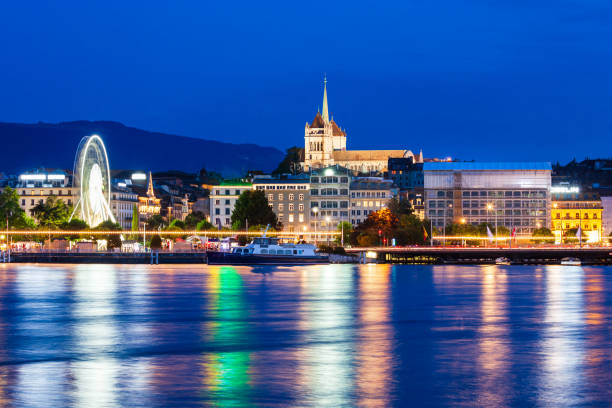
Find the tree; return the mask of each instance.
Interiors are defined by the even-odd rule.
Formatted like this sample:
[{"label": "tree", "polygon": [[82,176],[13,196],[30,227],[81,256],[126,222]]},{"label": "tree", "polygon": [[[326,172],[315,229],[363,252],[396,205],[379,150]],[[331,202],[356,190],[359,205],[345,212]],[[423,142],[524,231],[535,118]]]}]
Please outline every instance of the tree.
[{"label": "tree", "polygon": [[147,219],[146,224],[147,229],[151,230],[158,229],[159,227],[164,225],[164,221],[163,217],[159,214],[154,214],[156,215],[153,215]]},{"label": "tree", "polygon": [[539,228],[534,230],[532,234],[532,242],[537,243],[535,244],[548,243],[554,243],[555,239],[554,234],[547,228],[542,227],[544,228]]},{"label": "tree", "polygon": [[213,185],[218,184],[224,179],[220,173],[208,171],[204,168],[203,168],[199,171],[198,176],[198,178],[201,184],[211,184]]},{"label": "tree", "polygon": [[[121,248],[122,243],[120,234],[109,234],[104,237],[107,241],[107,249]],[[122,229],[120,225],[109,220],[106,220],[99,224],[95,229],[101,231],[121,231]]]},{"label": "tree", "polygon": [[137,232],[139,229],[139,212],[138,207],[137,205],[133,205],[132,217],[131,224],[131,230]]},{"label": "tree", "polygon": [[351,234],[353,231],[353,227],[351,223],[346,221],[343,221],[339,223],[337,227],[337,231],[341,233],[342,236],[343,233],[343,237],[338,235],[335,240],[336,244],[341,244],[343,240],[345,245],[350,243],[350,238]]},{"label": "tree", "polygon": [[6,223],[7,219],[10,226],[14,226],[23,221],[25,214],[24,210],[19,205],[19,196],[16,190],[9,187],[6,187],[0,194],[0,221],[2,224]]},{"label": "tree", "polygon": [[151,239],[150,244],[151,249],[160,249],[162,245],[162,241],[160,236],[158,235],[153,235]]},{"label": "tree", "polygon": [[303,161],[304,153],[304,148],[295,146],[288,149],[284,158],[279,164],[277,168],[273,172],[274,175],[281,174],[286,174],[290,173],[294,174],[302,172],[299,164]]},{"label": "tree", "polygon": [[[69,221],[65,222],[60,225],[60,229],[68,231],[84,231],[90,228],[86,222],[78,218],[74,218]],[[75,240],[80,238],[83,234],[72,234],[67,237],[71,240]]]},{"label": "tree", "polygon": [[173,219],[170,223],[167,229],[168,230],[170,229],[178,231],[186,229],[185,228],[185,223],[182,221],[178,219]]},{"label": "tree", "polygon": [[383,208],[380,210],[369,214],[366,220],[355,228],[351,236],[351,243],[363,246],[363,241],[370,244],[373,242],[383,244],[383,240],[391,238],[398,224],[398,218],[387,208]]},{"label": "tree", "polygon": [[69,206],[62,200],[53,195],[50,195],[45,202],[40,202],[31,210],[33,215],[37,220],[39,225],[48,228],[59,228],[59,226],[67,222],[71,212],[71,207]]},{"label": "tree", "polygon": [[209,222],[205,219],[204,219],[197,223],[195,230],[198,231],[215,230],[216,228]]},{"label": "tree", "polygon": [[186,230],[187,229],[192,230],[196,229],[197,226],[199,222],[206,219],[206,218],[205,214],[199,211],[195,211],[187,215],[184,222]]},{"label": "tree", "polygon": [[387,203],[387,208],[398,218],[403,215],[409,215],[413,213],[413,208],[409,201],[401,198],[397,196],[391,198]]},{"label": "tree", "polygon": [[272,227],[276,227],[278,223],[276,215],[270,206],[264,192],[260,190],[247,190],[242,193],[235,203],[234,210],[231,216],[232,225],[240,229],[245,228],[247,219],[249,225],[256,225],[260,224],[265,225],[269,224]]},{"label": "tree", "polygon": [[430,237],[430,232],[425,227],[423,223],[416,215],[412,214],[407,215],[405,214],[400,216],[398,226],[393,234],[394,237],[398,245],[422,245],[426,243],[425,233],[427,230],[427,237]]},{"label": "tree", "polygon": [[[563,240],[564,243],[579,243],[580,241],[578,237],[577,236],[578,228],[572,228],[564,231]],[[585,240],[586,242],[587,236],[584,230],[581,230],[581,240],[584,244]]]}]

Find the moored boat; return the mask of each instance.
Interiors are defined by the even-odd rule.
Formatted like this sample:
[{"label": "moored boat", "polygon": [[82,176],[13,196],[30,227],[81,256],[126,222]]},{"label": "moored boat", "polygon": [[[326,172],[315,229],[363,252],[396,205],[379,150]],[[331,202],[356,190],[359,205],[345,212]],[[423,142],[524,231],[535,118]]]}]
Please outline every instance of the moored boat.
[{"label": "moored boat", "polygon": [[561,259],[561,265],[577,266],[581,266],[581,261],[579,258],[571,257],[566,257]]},{"label": "moored boat", "polygon": [[495,259],[495,264],[498,265],[511,265],[511,262],[509,258],[505,257],[499,257]]},{"label": "moored boat", "polygon": [[231,252],[211,251],[207,252],[207,263],[211,265],[292,265],[315,264],[324,264],[329,263],[329,255],[316,253],[316,247],[311,244],[286,244],[280,243],[278,238],[268,237],[256,237],[250,244],[233,248]]}]

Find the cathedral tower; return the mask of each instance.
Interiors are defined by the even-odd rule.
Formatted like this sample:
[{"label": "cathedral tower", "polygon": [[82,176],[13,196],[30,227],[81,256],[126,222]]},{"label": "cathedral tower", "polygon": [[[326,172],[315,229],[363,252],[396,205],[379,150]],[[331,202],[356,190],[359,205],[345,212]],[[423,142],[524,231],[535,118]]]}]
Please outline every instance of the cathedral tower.
[{"label": "cathedral tower", "polygon": [[333,152],[339,150],[346,150],[346,133],[340,129],[333,119],[330,120],[329,115],[327,91],[327,80],[325,76],[324,81],[323,104],[322,112],[318,111],[315,117],[311,123],[306,123],[305,128],[304,170],[309,170],[312,168],[325,167],[334,164]]}]

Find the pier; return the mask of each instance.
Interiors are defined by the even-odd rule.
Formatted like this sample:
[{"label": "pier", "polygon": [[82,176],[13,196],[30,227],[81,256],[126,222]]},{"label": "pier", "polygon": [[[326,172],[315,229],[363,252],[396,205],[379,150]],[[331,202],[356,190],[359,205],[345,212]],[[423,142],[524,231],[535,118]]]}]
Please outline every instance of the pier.
[{"label": "pier", "polygon": [[361,253],[366,255],[369,260],[384,263],[421,263],[444,264],[488,264],[495,263],[495,258],[506,257],[514,264],[559,264],[563,258],[570,257],[579,258],[585,265],[612,265],[612,247],[581,248],[575,247],[542,247],[520,248],[476,248],[454,247],[373,247],[369,248],[352,248],[346,249],[347,253]]}]

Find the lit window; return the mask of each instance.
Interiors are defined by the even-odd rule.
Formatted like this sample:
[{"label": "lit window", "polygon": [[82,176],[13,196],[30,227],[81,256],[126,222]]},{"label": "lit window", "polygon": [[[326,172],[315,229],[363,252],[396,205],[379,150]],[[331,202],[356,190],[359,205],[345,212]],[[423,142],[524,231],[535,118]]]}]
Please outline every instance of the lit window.
[{"label": "lit window", "polygon": [[304,216],[303,214],[299,214],[298,216],[299,222],[304,222]]},{"label": "lit window", "polygon": [[284,198],[283,199],[283,194],[278,194],[278,200],[283,200]]},{"label": "lit window", "polygon": [[304,209],[304,204],[299,204],[298,207],[299,211],[303,211]]},{"label": "lit window", "polygon": [[272,195],[274,194],[269,194],[268,197],[268,201],[273,201],[274,196]]},{"label": "lit window", "polygon": [[294,216],[293,214],[289,214],[288,218],[288,222],[294,222]]},{"label": "lit window", "polygon": [[294,209],[294,204],[292,203],[291,202],[288,206],[289,211],[293,211]]},{"label": "lit window", "polygon": [[294,194],[289,194],[289,198],[287,198],[291,201],[295,200],[294,199]]},{"label": "lit window", "polygon": [[304,200],[304,194],[299,194],[299,200],[302,201]]}]

